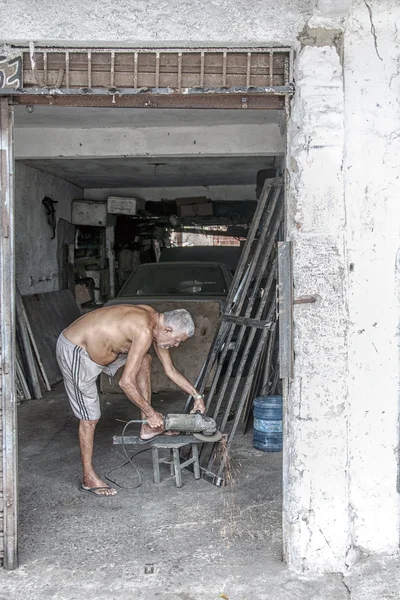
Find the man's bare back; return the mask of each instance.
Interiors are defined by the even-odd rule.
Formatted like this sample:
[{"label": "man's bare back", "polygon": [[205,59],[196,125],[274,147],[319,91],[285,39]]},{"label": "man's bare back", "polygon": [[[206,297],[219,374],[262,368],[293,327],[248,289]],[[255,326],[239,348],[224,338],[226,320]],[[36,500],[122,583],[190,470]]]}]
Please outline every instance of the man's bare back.
[{"label": "man's bare back", "polygon": [[194,334],[194,323],[189,313],[183,309],[161,313],[148,306],[119,305],[102,308],[83,316],[70,325],[59,337],[57,344],[57,357],[73,412],[81,420],[78,429],[83,471],[82,490],[99,495],[115,495],[116,490],[111,488],[95,474],[92,463],[94,433],[96,425],[100,417],[100,404],[96,384],[97,377],[103,370],[115,372],[123,364],[124,369],[119,381],[119,386],[132,403],[138,407],[144,420],[140,434],[141,440],[145,442],[164,432],[163,416],[151,407],[151,357],[148,351],[152,343],[166,374],[180,389],[193,396],[194,400],[193,411],[205,411],[203,397],[189,381],[174,368],[168,349],[178,346]]},{"label": "man's bare back", "polygon": [[144,352],[148,350],[153,340],[153,331],[157,323],[159,314],[149,306],[141,305],[134,306],[130,305],[119,305],[117,306],[104,307],[89,313],[79,318],[64,331],[64,336],[73,343],[85,349],[93,361],[104,366],[111,364],[119,354],[127,354],[135,340],[142,345],[148,346],[142,348]]}]

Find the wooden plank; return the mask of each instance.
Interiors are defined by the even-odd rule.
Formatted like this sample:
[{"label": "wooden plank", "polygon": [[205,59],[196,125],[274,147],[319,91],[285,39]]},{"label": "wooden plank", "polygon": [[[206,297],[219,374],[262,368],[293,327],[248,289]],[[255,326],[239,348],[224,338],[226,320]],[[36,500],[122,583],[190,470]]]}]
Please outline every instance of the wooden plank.
[{"label": "wooden plank", "polygon": [[293,377],[293,289],[292,242],[278,242],[278,289],[279,293],[278,298],[279,324],[279,370],[280,378],[285,379],[289,379]]},{"label": "wooden plank", "polygon": [[34,357],[28,332],[28,329],[21,298],[18,292],[16,294],[16,311],[18,328],[22,345],[21,351],[23,352],[23,355],[27,369],[28,381],[34,397],[36,399],[41,399],[42,395],[38,376]]},{"label": "wooden plank", "polygon": [[23,297],[23,302],[32,330],[37,345],[38,351],[43,363],[50,385],[54,384],[62,380],[62,376],[57,363],[55,354],[57,338],[62,331],[70,324],[80,316],[80,311],[72,292],[69,290],[61,290],[61,291],[38,294]]},{"label": "wooden plank", "polygon": [[32,329],[30,325],[29,320],[27,316],[26,311],[21,299],[22,310],[27,329],[29,337],[37,363],[41,375],[43,380],[43,382],[47,391],[51,391],[51,387],[49,382],[47,376],[45,369],[38,350],[36,342],[33,335]]}]

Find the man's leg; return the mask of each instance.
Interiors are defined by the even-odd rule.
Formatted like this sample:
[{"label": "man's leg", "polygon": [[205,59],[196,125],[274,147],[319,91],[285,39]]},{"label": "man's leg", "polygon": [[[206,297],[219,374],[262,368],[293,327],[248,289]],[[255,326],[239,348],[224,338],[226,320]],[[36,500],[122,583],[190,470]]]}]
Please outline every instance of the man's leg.
[{"label": "man's leg", "polygon": [[97,420],[80,420],[78,433],[82,466],[83,472],[82,485],[86,488],[104,487],[104,490],[97,490],[94,492],[98,495],[105,495],[103,496],[114,495],[117,493],[115,489],[109,488],[107,484],[98,477],[95,472],[92,463],[94,435],[96,426],[98,422],[98,418]]},{"label": "man's leg", "polygon": [[[152,359],[151,355],[147,353],[143,359],[141,367],[137,376],[137,384],[143,397],[150,406],[151,404],[151,367]],[[149,425],[143,424],[141,428],[140,434],[141,440],[153,438],[155,434],[162,433],[163,428],[152,429]],[[141,418],[144,419],[146,418],[145,414],[141,411]]]},{"label": "man's leg", "polygon": [[[148,404],[151,405],[151,368],[152,358],[150,354],[146,354],[143,359],[143,361],[137,377],[137,384],[142,395]],[[158,434],[163,433],[165,427],[155,428],[151,428],[148,424],[143,424],[140,433],[140,438],[143,440],[150,439]],[[175,435],[180,432],[167,431],[167,435]],[[142,420],[146,418],[142,411],[141,416]]]}]

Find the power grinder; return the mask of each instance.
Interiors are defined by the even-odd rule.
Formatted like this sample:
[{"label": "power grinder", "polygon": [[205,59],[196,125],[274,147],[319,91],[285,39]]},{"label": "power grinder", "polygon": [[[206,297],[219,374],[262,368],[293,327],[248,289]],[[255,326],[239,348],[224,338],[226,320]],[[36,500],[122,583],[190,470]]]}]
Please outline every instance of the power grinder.
[{"label": "power grinder", "polygon": [[[182,433],[191,433],[198,439],[202,441],[215,442],[221,440],[222,434],[217,429],[217,425],[215,420],[198,412],[194,413],[188,414],[168,414],[163,417],[165,431],[178,431]],[[134,422],[147,423],[146,419],[138,421],[132,421]]]}]

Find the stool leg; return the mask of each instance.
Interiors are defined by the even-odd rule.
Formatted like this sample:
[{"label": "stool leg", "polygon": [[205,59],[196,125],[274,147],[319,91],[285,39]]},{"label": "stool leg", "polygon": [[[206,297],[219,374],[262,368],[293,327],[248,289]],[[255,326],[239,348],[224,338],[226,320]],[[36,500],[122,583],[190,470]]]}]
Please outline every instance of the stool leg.
[{"label": "stool leg", "polygon": [[177,448],[173,448],[173,459],[175,471],[176,486],[180,488],[181,486],[182,488],[182,475],[180,465],[179,449]]},{"label": "stool leg", "polygon": [[175,477],[174,460],[173,454],[173,450],[171,448],[170,450],[170,475],[173,477]]},{"label": "stool leg", "polygon": [[158,448],[156,448],[153,444],[152,449],[153,469],[154,484],[155,483],[160,483],[160,478],[159,459]]},{"label": "stool leg", "polygon": [[196,479],[200,479],[201,475],[200,474],[200,470],[199,457],[198,448],[197,444],[192,444],[192,455],[195,460],[193,464],[194,472],[194,478]]}]

